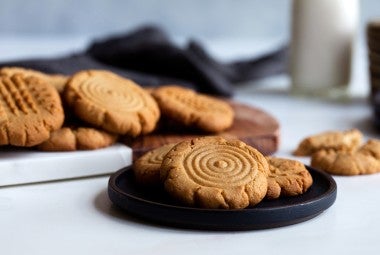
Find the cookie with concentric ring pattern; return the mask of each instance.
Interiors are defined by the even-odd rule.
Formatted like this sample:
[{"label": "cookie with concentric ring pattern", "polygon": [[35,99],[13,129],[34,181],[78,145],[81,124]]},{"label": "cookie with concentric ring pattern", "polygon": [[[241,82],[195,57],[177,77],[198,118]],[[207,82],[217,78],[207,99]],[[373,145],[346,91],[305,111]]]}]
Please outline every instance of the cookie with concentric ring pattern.
[{"label": "cookie with concentric ring pattern", "polygon": [[238,209],[256,205],[264,198],[267,192],[267,177],[269,170],[267,161],[263,155],[257,150],[238,140],[229,140],[219,137],[202,137],[186,141],[181,142],[173,147],[164,157],[161,167],[161,179],[163,180],[165,190],[176,199],[187,205],[205,208]]},{"label": "cookie with concentric ring pattern", "polygon": [[157,186],[161,184],[160,177],[160,171],[163,158],[176,143],[170,143],[172,144],[167,144],[160,147],[152,150],[146,153],[137,159],[133,164],[133,169],[136,181],[140,184],[148,186]]},{"label": "cookie with concentric ring pattern", "polygon": [[207,132],[216,133],[228,129],[233,124],[234,114],[232,107],[227,103],[217,98],[201,94],[187,88],[173,85],[168,85],[157,88],[152,91],[152,95],[157,101],[162,113],[162,115],[186,127],[192,127]]},{"label": "cookie with concentric ring pattern", "polygon": [[77,117],[90,124],[110,132],[122,135],[129,135],[133,137],[153,131],[160,116],[160,112],[157,104],[151,95],[134,82],[107,71],[95,70],[88,70],[79,72],[73,75],[67,84],[64,91],[64,98],[66,102],[73,111]]},{"label": "cookie with concentric ring pattern", "polygon": [[299,195],[305,193],[309,189],[313,182],[312,176],[306,168],[301,162],[295,160],[273,157],[267,157],[269,165],[270,172],[268,178],[268,190],[266,196],[267,199],[275,199],[281,196],[286,197]]}]

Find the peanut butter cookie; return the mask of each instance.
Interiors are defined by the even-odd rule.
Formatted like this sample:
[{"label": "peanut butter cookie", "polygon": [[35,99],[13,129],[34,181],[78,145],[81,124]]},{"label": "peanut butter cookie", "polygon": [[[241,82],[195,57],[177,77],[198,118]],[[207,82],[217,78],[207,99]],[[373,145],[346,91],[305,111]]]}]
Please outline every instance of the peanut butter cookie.
[{"label": "peanut butter cookie", "polygon": [[299,195],[305,193],[309,189],[313,182],[312,177],[309,172],[306,168],[301,162],[294,160],[279,158],[271,157],[267,157],[269,165],[270,173],[268,179],[268,190],[266,196],[267,199],[275,199],[281,196],[294,196]]},{"label": "peanut butter cookie", "polygon": [[[371,156],[379,160],[380,160],[380,140],[376,139],[369,139],[364,145],[359,148],[358,153]],[[379,170],[380,172],[380,169]]]},{"label": "peanut butter cookie", "polygon": [[210,132],[219,132],[229,128],[233,124],[234,114],[232,107],[224,101],[205,95],[197,93],[193,90],[173,85],[172,86],[168,85],[157,88],[153,90],[152,95],[157,101],[163,115],[186,127],[194,127],[203,131]]},{"label": "peanut butter cookie", "polygon": [[161,184],[160,177],[160,171],[163,158],[176,143],[171,143],[173,144],[168,144],[152,150],[146,153],[136,160],[133,164],[133,169],[135,176],[137,182],[144,185],[151,186],[156,186]]},{"label": "peanut butter cookie", "polygon": [[361,142],[363,136],[361,132],[356,129],[345,131],[331,131],[325,132],[305,138],[306,139],[302,140],[298,147],[293,154],[297,156],[309,156],[313,153],[320,150],[325,150],[329,149],[343,151],[353,151],[357,149]]},{"label": "peanut butter cookie", "polygon": [[164,186],[166,191],[175,198],[190,206],[196,206],[207,208],[240,209],[249,206],[253,206],[260,202],[265,196],[267,192],[267,177],[269,173],[269,169],[267,161],[263,155],[255,149],[238,140],[226,140],[220,137],[202,137],[186,141],[181,142],[172,148],[165,156],[162,163],[161,172],[161,178],[164,182]]},{"label": "peanut butter cookie", "polygon": [[34,76],[26,76],[18,73],[11,76],[0,76],[0,145],[33,146],[43,142],[49,138],[51,132],[60,128],[64,119],[64,114],[59,94],[55,88],[54,88],[45,81]]},{"label": "peanut butter cookie", "polygon": [[92,70],[78,72],[70,79],[65,88],[64,95],[65,100],[76,116],[86,122],[110,132],[124,135],[137,136],[141,134],[146,134],[153,131],[160,116],[159,109],[155,101],[150,94],[132,81],[121,77],[108,71]]},{"label": "peanut butter cookie", "polygon": [[74,128],[70,127],[64,127],[52,132],[48,140],[38,145],[37,148],[42,151],[65,151],[88,150],[93,150],[106,147],[112,145],[117,140],[117,135],[93,128],[83,127]]},{"label": "peanut butter cookie", "polygon": [[355,152],[349,152],[329,150],[322,150],[317,152],[312,155],[311,166],[325,171],[331,174],[338,175],[354,175],[371,174],[380,172],[380,140],[370,140]]},{"label": "peanut butter cookie", "polygon": [[59,93],[63,92],[65,84],[66,84],[69,78],[68,76],[57,74],[46,74],[42,72],[36,70],[23,68],[19,67],[4,67],[0,69],[0,74],[2,75],[6,75],[10,76],[14,74],[19,73],[23,74],[25,76],[34,76],[36,77],[44,80],[50,84],[57,89]]}]

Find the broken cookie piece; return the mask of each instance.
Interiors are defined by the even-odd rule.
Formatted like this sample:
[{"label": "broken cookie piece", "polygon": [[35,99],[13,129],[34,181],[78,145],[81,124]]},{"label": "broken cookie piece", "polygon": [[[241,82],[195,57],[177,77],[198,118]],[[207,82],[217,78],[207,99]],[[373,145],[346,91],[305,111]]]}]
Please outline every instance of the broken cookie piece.
[{"label": "broken cookie piece", "polygon": [[314,135],[308,137],[301,141],[298,147],[293,153],[296,156],[309,156],[316,152],[320,150],[325,150],[344,151],[348,152],[356,150],[360,144],[363,136],[361,132],[355,128],[351,130],[343,131],[329,131]]},{"label": "broken cookie piece", "polygon": [[331,174],[338,175],[356,175],[371,174],[380,172],[380,140],[371,139],[365,144],[356,151],[354,152],[341,151],[327,150],[322,150],[317,152],[312,155],[311,164],[312,167],[323,170]]}]

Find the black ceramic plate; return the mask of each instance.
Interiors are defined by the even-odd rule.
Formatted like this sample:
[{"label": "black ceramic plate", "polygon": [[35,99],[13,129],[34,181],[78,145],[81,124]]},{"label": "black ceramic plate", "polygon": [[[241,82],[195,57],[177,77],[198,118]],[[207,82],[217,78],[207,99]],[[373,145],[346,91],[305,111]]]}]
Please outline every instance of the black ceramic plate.
[{"label": "black ceramic plate", "polygon": [[262,229],[278,227],[294,224],[308,220],[318,215],[328,208],[335,202],[337,191],[336,183],[329,174],[307,167],[313,178],[313,184],[306,193],[298,196],[286,198],[282,198],[270,201],[266,200],[261,202],[253,208],[235,210],[215,209],[203,209],[183,206],[172,200],[163,190],[142,188],[135,183],[133,172],[130,167],[126,167],[113,174],[109,179],[108,190],[109,197],[112,202],[126,212],[137,217],[153,222],[183,228],[203,229],[214,230],[239,230]]}]

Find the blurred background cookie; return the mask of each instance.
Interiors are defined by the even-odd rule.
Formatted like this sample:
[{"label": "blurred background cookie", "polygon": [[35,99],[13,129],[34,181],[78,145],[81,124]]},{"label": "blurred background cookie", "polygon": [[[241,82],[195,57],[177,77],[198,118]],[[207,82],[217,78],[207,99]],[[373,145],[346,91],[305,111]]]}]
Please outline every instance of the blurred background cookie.
[{"label": "blurred background cookie", "polygon": [[312,155],[311,162],[311,166],[318,169],[325,171],[331,174],[338,175],[356,175],[371,174],[380,172],[380,140],[371,139],[361,147],[357,151],[351,152],[328,150],[322,150],[317,152]]},{"label": "blurred background cookie", "polygon": [[44,151],[65,151],[88,150],[92,150],[106,147],[112,145],[117,139],[117,135],[106,132],[98,129],[86,127],[80,127],[76,128],[70,127],[64,127],[60,129],[52,132],[48,140],[37,146],[37,149]]},{"label": "blurred background cookie", "polygon": [[[372,156],[377,159],[380,160],[380,140],[378,139],[370,139],[362,146],[360,148],[358,151],[358,152],[363,154]],[[379,170],[380,172],[380,169]]]},{"label": "blurred background cookie", "polygon": [[353,151],[357,149],[360,144],[362,140],[363,135],[359,130],[355,129],[344,131],[329,131],[310,136],[302,140],[293,154],[297,156],[309,156],[313,153],[320,150],[325,149],[330,149],[342,151]]},{"label": "blurred background cookie", "polygon": [[68,76],[57,74],[46,74],[42,72],[36,70],[23,68],[19,67],[4,67],[0,69],[0,74],[4,75],[8,75],[10,76],[17,73],[20,73],[26,76],[35,76],[46,81],[58,90],[58,92],[62,93],[64,89],[64,87],[67,82],[69,78]]},{"label": "blurred background cookie", "polygon": [[64,118],[64,114],[60,97],[56,89],[43,79],[33,76],[25,76],[22,74],[18,73],[11,76],[4,75],[0,76],[0,145],[7,145],[24,146],[28,147],[36,145],[48,139],[52,131],[59,129],[62,125]]},{"label": "blurred background cookie", "polygon": [[232,107],[225,102],[216,98],[198,93],[190,89],[173,85],[168,85],[157,88],[152,91],[152,96],[156,99],[161,111],[161,114],[176,123],[183,126],[195,128],[207,132],[219,132],[227,129],[233,125],[234,113]]},{"label": "blurred background cookie", "polygon": [[121,77],[108,71],[92,70],[78,72],[73,75],[66,86],[64,93],[64,97],[65,101],[78,118],[92,125],[113,133],[124,135],[137,136],[141,134],[146,134],[154,130],[160,115],[159,109],[155,101],[150,94],[132,81]]}]

